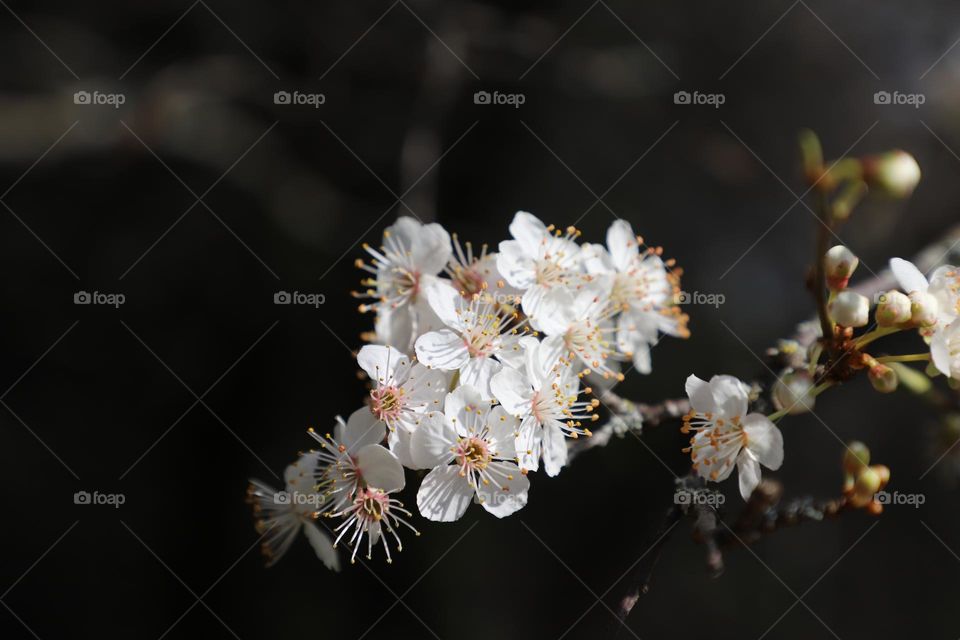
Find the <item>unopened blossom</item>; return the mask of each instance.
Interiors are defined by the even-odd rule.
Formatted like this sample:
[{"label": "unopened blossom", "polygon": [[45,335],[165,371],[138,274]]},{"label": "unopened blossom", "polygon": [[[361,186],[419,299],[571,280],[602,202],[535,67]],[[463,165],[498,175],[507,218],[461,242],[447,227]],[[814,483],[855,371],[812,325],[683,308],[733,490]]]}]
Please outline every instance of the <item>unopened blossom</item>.
[{"label": "unopened blossom", "polygon": [[900,291],[892,290],[884,293],[879,296],[875,313],[875,317],[878,325],[882,327],[887,327],[894,326],[906,323],[910,321],[912,317],[912,303],[909,297]]},{"label": "unopened blossom", "polygon": [[364,248],[372,257],[372,265],[359,260],[356,266],[372,274],[361,282],[367,289],[356,296],[375,300],[371,303],[361,305],[360,311],[376,310],[375,330],[377,342],[394,346],[404,350],[411,348],[416,337],[429,330],[442,325],[430,308],[423,293],[427,287],[442,285],[435,276],[445,269],[452,254],[449,234],[437,223],[424,225],[412,217],[400,217],[395,224],[384,230],[383,245],[378,250],[364,243]]},{"label": "unopened blossom", "polygon": [[413,435],[411,445],[413,459],[419,467],[432,469],[423,480],[416,501],[421,515],[431,520],[447,522],[459,519],[474,499],[488,512],[501,519],[526,506],[529,482],[516,463],[515,440],[519,419],[507,413],[502,406],[494,406],[472,386],[460,386],[446,397],[444,412],[424,421]]},{"label": "unopened blossom", "polygon": [[694,470],[700,477],[717,482],[725,480],[737,466],[740,492],[744,499],[748,498],[760,482],[762,465],[772,470],[779,469],[783,460],[783,441],[781,432],[767,417],[759,413],[748,413],[749,387],[731,375],[716,375],[708,383],[691,374],[686,381],[686,391],[691,403],[691,410],[684,418],[683,433],[694,433],[686,452],[691,454]]},{"label": "unopened blossom", "polygon": [[921,177],[920,167],[912,155],[902,150],[896,150],[874,156],[869,156],[863,159],[863,177],[868,186],[894,198],[905,198],[912,194],[919,182]]},{"label": "unopened blossom", "polygon": [[876,391],[883,393],[891,393],[897,389],[899,381],[896,371],[887,365],[879,363],[870,367],[868,371],[868,377],[871,384]]},{"label": "unopened blossom", "polygon": [[318,485],[326,491],[336,509],[353,500],[357,493],[366,486],[381,487],[403,484],[403,468],[396,455],[381,445],[386,436],[386,425],[365,407],[354,411],[346,422],[338,417],[334,433],[322,436],[310,428],[307,433],[318,442],[320,448],[316,453],[325,466],[318,469],[315,478]]},{"label": "unopened blossom", "polygon": [[520,469],[537,471],[541,456],[547,475],[556,476],[566,463],[568,454],[565,437],[575,438],[592,435],[585,424],[599,419],[594,411],[600,402],[596,400],[580,400],[580,378],[574,371],[570,362],[565,360],[560,345],[540,342],[535,337],[523,337],[521,341],[524,349],[525,363],[522,368],[514,369],[506,367],[492,379],[491,388],[496,398],[508,413],[520,419],[516,445]]},{"label": "unopened blossom", "polygon": [[522,292],[521,306],[526,316],[537,317],[544,294],[558,287],[576,287],[581,283],[582,275],[579,257],[580,248],[574,240],[581,234],[571,226],[564,232],[547,225],[528,212],[521,211],[516,213],[509,227],[513,239],[500,242],[497,263],[498,269],[508,283]]},{"label": "unopened blossom", "polygon": [[789,414],[794,415],[812,411],[815,405],[816,398],[810,393],[814,387],[811,377],[806,371],[801,370],[797,371],[788,371],[779,376],[772,389],[771,396],[777,410],[786,410]]},{"label": "unopened blossom", "polygon": [[836,245],[826,252],[824,259],[825,275],[828,287],[835,292],[845,289],[851,276],[859,264],[859,258],[849,249],[842,245]]},{"label": "unopened blossom", "polygon": [[257,530],[263,536],[261,551],[269,568],[285,555],[302,529],[315,553],[328,569],[339,571],[340,566],[339,559],[330,538],[315,522],[328,497],[315,489],[315,476],[323,465],[319,453],[313,452],[301,456],[284,470],[285,491],[278,491],[260,480],[251,479],[248,487],[246,501],[252,506]]},{"label": "unopened blossom", "polygon": [[418,359],[424,365],[445,371],[459,371],[459,382],[477,388],[486,399],[491,398],[490,380],[502,367],[502,362],[522,363],[522,355],[519,343],[520,331],[526,323],[519,321],[517,312],[503,311],[500,305],[493,300],[480,294],[474,294],[467,299],[450,288],[437,288],[428,292],[428,299],[434,311],[447,327],[418,337],[415,347]]},{"label": "unopened blossom", "polygon": [[928,337],[933,335],[939,328],[945,327],[960,316],[960,273],[955,266],[944,265],[934,271],[929,281],[915,265],[908,261],[894,257],[890,262],[890,267],[902,290],[908,294],[912,303],[912,322],[920,327],[923,334]]},{"label": "unopened blossom", "polygon": [[829,314],[832,320],[843,327],[862,327],[868,323],[870,303],[867,297],[852,291],[840,291],[828,305]]}]

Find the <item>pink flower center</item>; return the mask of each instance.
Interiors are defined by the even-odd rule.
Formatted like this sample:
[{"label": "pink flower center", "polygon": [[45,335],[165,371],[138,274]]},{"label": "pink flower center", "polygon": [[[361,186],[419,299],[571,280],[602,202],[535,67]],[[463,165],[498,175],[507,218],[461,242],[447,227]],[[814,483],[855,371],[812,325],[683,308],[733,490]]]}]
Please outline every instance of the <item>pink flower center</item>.
[{"label": "pink flower center", "polygon": [[372,401],[371,412],[380,420],[389,424],[396,420],[399,416],[403,407],[403,395],[401,390],[394,386],[383,386],[372,390],[370,394]]},{"label": "pink flower center", "polygon": [[475,437],[470,437],[462,440],[458,443],[455,454],[458,463],[461,468],[462,474],[476,470],[480,471],[486,468],[492,459],[487,442],[482,439]]}]

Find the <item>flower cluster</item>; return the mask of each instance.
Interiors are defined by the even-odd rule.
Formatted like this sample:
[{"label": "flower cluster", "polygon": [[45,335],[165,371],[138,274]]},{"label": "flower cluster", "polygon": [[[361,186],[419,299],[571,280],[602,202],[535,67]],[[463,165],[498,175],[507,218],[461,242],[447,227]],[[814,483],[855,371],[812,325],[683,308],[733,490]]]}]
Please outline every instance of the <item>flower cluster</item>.
[{"label": "flower cluster", "polygon": [[[571,227],[561,231],[526,212],[518,212],[509,226],[511,238],[500,243],[496,252],[464,245],[440,226],[402,217],[385,231],[381,247],[364,246],[372,259],[355,263],[364,271],[361,312],[375,312],[374,330],[356,358],[371,383],[366,403],[325,438],[310,431],[321,447],[304,455],[288,469],[286,492],[301,491],[314,497],[309,509],[295,500],[277,505],[268,486],[254,480],[250,490],[261,530],[268,531],[265,552],[274,560],[284,553],[302,527],[326,566],[337,567],[332,549],[342,542],[350,547],[352,561],[362,547],[369,558],[374,545],[382,543],[389,561],[392,548],[400,549],[399,530],[410,527],[409,513],[393,495],[405,487],[403,467],[424,472],[415,499],[420,516],[443,523],[460,519],[472,502],[500,519],[526,506],[530,484],[528,474],[543,468],[548,477],[557,475],[568,461],[568,440],[588,436],[599,405],[586,378],[610,385],[623,378],[623,363],[646,374],[651,370],[650,350],[662,334],[687,337],[687,317],[678,309],[679,273],[658,248],[646,248],[627,222],[618,219],[608,230],[606,245],[579,243],[580,232]],[[329,537],[312,521],[321,516],[338,520]]]}]

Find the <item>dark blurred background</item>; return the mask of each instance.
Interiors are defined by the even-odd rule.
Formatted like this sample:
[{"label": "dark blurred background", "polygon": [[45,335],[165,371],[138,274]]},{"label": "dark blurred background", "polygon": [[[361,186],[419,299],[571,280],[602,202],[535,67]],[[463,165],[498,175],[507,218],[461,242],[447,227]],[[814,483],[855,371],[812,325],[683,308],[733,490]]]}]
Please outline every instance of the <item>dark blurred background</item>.
[{"label": "dark blurred background", "polygon": [[[301,538],[278,567],[263,569],[243,491],[251,475],[271,482],[311,442],[303,431],[354,411],[364,397],[352,354],[373,318],[356,314],[354,261],[399,214],[431,219],[477,243],[499,243],[515,210],[526,209],[557,225],[578,224],[587,240],[599,242],[616,214],[685,267],[684,290],[724,294],[725,305],[691,307],[691,340],[665,339],[654,351],[654,374],[629,376],[622,391],[643,402],[682,395],[685,376],[729,373],[748,378],[763,371],[756,356],[812,312],[802,281],[812,252],[814,217],[797,199],[805,189],[797,170],[796,133],[805,126],[820,132],[828,157],[902,147],[918,157],[925,180],[905,204],[868,200],[840,235],[863,259],[858,278],[881,270],[889,256],[910,256],[956,222],[960,190],[958,97],[960,6],[951,1],[599,2],[243,2],[0,2],[0,209],[3,313],[0,465],[6,505],[0,573],[2,637],[283,638],[306,634],[343,638],[604,638],[617,627],[609,610],[626,584],[619,579],[648,547],[672,494],[674,475],[687,472],[682,437],[671,423],[585,454],[555,480],[535,476],[528,507],[501,522],[474,507],[455,525],[425,523],[391,567],[381,559],[328,573]],[[907,395],[879,396],[860,380],[819,399],[816,413],[784,421],[787,495],[836,496],[843,439],[862,438],[894,473],[890,488],[927,496],[923,508],[891,507],[878,520],[860,513],[779,533],[746,550],[728,552],[726,573],[714,580],[683,522],[664,549],[649,592],[619,637],[666,638],[959,637],[960,524],[951,477],[956,449],[934,468],[937,420]],[[273,305],[278,290],[325,294],[321,308]],[[124,494],[122,507],[75,505],[71,496],[81,490]],[[121,307],[73,304],[78,291],[125,295]],[[877,90],[925,96],[921,107],[875,104]],[[674,103],[677,91],[723,94],[721,107]],[[476,91],[524,95],[522,106],[474,104]],[[323,105],[274,103],[280,92],[324,95]],[[735,512],[740,500],[733,480],[723,487]]]}]

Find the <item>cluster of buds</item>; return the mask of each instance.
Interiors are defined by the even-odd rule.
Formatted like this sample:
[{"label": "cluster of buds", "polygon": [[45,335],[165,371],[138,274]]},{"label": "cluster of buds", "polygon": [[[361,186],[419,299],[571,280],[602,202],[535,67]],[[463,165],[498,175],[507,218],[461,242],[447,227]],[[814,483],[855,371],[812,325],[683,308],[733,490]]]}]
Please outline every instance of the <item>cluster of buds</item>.
[{"label": "cluster of buds", "polygon": [[877,515],[883,511],[883,505],[877,498],[877,494],[884,489],[890,479],[890,469],[883,465],[870,465],[870,450],[863,442],[854,441],[849,443],[843,457],[844,482],[843,493],[851,507],[866,509],[869,513]]}]

